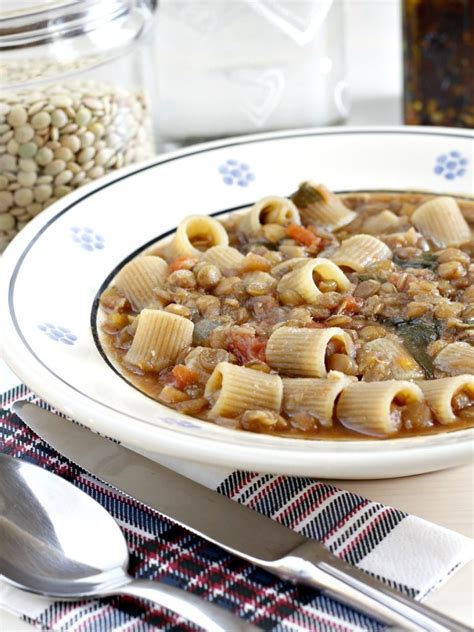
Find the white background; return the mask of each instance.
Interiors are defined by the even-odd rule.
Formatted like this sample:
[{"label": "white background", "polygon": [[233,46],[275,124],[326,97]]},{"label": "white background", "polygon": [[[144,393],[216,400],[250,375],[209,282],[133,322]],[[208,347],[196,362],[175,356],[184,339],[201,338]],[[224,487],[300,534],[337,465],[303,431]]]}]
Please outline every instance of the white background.
[{"label": "white background", "polygon": [[352,109],[348,124],[402,124],[401,101],[403,76],[402,69],[402,47],[401,0],[345,0],[346,46],[348,79],[352,98]]}]

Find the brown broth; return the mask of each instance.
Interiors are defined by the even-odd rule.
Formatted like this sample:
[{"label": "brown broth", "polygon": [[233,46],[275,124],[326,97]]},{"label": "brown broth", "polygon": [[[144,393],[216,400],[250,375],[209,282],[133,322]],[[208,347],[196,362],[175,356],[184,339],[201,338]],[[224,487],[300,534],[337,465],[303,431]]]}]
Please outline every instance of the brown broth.
[{"label": "brown broth", "polygon": [[[436,275],[437,263],[429,253],[423,253],[419,246],[401,244],[393,246],[395,270],[386,271],[387,266],[347,275],[358,288],[365,280],[385,287],[383,312],[371,312],[365,308],[372,299],[370,295],[354,302],[351,296],[344,297],[347,305],[341,310],[342,301],[336,312],[328,301],[328,307],[321,307],[321,315],[315,310],[311,323],[302,326],[318,326],[328,321],[328,326],[339,326],[353,332],[360,347],[367,343],[359,332],[374,325],[385,327],[386,335],[395,335],[402,337],[405,346],[428,374],[424,362],[430,364],[431,360],[425,349],[439,340],[444,343],[459,341],[474,343],[474,336],[469,338],[470,332],[474,334],[474,324],[457,328],[450,326],[449,315],[445,319],[436,317],[433,310],[416,318],[406,318],[409,302],[424,303],[416,296],[407,301],[407,288],[400,285],[407,273],[413,276],[412,282],[426,281],[423,291],[427,292],[428,284],[441,281]],[[399,216],[402,228],[408,226],[408,218],[419,205],[434,196],[422,193],[357,193],[340,195],[346,205],[358,213],[352,224],[334,232],[337,239],[343,239],[359,232],[367,219],[387,209]],[[160,401],[160,394],[164,386],[170,383],[168,370],[159,373],[134,371],[125,362],[126,344],[117,344],[118,337],[106,332],[102,328],[99,333],[105,353],[127,381],[153,399]],[[250,322],[257,326],[258,335],[263,341],[275,323],[275,314],[290,321],[296,306],[281,305],[271,291],[266,298],[268,307],[259,315],[253,308],[258,301],[231,294],[229,305],[225,304],[225,298],[220,297],[222,310],[228,307],[228,315],[235,319],[239,309],[245,308],[253,314]],[[302,431],[291,427],[264,431],[268,434],[292,438],[316,440],[375,440],[381,437],[374,437],[347,429],[336,418],[331,429],[320,426],[315,430]],[[473,427],[472,415],[460,415],[455,423],[443,426],[435,421],[429,426],[408,430],[404,428],[386,438],[402,438],[417,435],[430,435]],[[222,221],[229,233],[230,243],[246,252],[249,246],[257,255],[271,257],[261,250],[272,244],[263,244],[257,241],[247,244],[235,226],[234,217]],[[467,283],[463,277],[451,281],[448,289],[449,301],[456,304],[462,303],[464,294],[473,282],[472,255],[468,245],[464,252],[470,256],[471,265],[467,274]],[[118,293],[120,306],[114,311],[114,291],[102,299],[105,315],[116,312],[134,317],[134,312]],[[457,201],[467,220],[474,219],[474,201],[463,198]],[[235,345],[229,348],[240,365],[244,363],[246,351]],[[213,422],[208,413],[208,408],[193,416]],[[434,378],[447,376],[431,364]],[[416,339],[420,333],[423,349],[416,349]],[[195,313],[195,324],[206,317]],[[160,245],[153,247],[153,254],[160,253]],[[326,237],[322,232],[318,237],[324,245]],[[390,375],[377,377],[375,372],[375,379],[390,379]],[[310,256],[318,256],[309,247],[307,251]],[[374,379],[368,368],[366,378]],[[256,351],[255,361],[263,362]],[[437,250],[430,244],[431,254]],[[413,322],[420,327],[413,331]],[[360,311],[360,303],[365,309]],[[202,292],[207,295],[213,292]]]}]

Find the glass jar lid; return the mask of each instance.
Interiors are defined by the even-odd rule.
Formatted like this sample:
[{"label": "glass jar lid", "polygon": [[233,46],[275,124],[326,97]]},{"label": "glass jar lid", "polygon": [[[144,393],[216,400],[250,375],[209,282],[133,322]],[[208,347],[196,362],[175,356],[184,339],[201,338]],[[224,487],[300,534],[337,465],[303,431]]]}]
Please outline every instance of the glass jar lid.
[{"label": "glass jar lid", "polygon": [[131,16],[135,8],[145,3],[134,0],[45,0],[41,2],[29,0],[3,0],[0,10],[0,49],[7,50],[32,46],[37,46],[61,39],[78,36]]},{"label": "glass jar lid", "polygon": [[77,73],[112,59],[127,51],[142,35],[152,23],[153,12],[157,3],[153,0],[0,0],[0,90],[21,87],[36,81]]}]

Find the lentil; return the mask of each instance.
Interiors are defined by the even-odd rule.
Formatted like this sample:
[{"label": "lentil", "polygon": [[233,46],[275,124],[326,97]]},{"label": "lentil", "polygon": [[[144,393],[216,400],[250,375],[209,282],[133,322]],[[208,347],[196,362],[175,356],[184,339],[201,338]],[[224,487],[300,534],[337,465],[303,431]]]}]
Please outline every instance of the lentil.
[{"label": "lentil", "polygon": [[466,271],[463,265],[458,261],[448,261],[450,262],[441,263],[438,267],[438,272],[439,276],[445,279],[457,279],[466,274]]},{"label": "lentil", "polygon": [[[36,130],[40,130],[48,127],[51,123],[51,116],[48,112],[44,110],[43,111],[35,110],[34,116],[31,116],[32,112],[30,108],[29,114],[31,119],[31,123],[32,127]],[[37,104],[40,106],[39,109],[41,108],[41,104]]]},{"label": "lentil", "polygon": [[27,122],[28,118],[27,112],[23,106],[17,105],[13,105],[11,108],[7,118],[8,123],[13,127],[18,127],[25,124]]},{"label": "lentil", "polygon": [[470,258],[468,254],[456,248],[448,248],[439,251],[436,256],[439,263],[444,263],[448,262],[457,261],[467,266],[470,262]]},{"label": "lentil", "polygon": [[363,281],[357,285],[354,292],[354,296],[365,298],[373,295],[378,293],[381,288],[381,283],[378,281],[370,279],[370,280]]},{"label": "lentil", "polygon": [[25,143],[31,140],[34,136],[34,130],[32,126],[26,124],[16,128],[14,134],[14,138],[17,143]]},{"label": "lentil", "polygon": [[215,287],[221,279],[222,275],[218,267],[210,264],[205,264],[197,273],[197,281],[200,286],[204,288],[209,289]]},{"label": "lentil", "polygon": [[408,303],[406,307],[405,312],[406,318],[411,319],[418,318],[430,310],[431,307],[430,304],[419,302],[413,301]]},{"label": "lentil", "polygon": [[177,270],[169,275],[168,280],[169,285],[176,285],[182,288],[193,289],[196,285],[196,280],[192,270]]},{"label": "lentil", "polygon": [[385,328],[377,325],[369,325],[364,327],[359,331],[359,335],[362,339],[366,341],[370,341],[385,336],[387,332]]}]

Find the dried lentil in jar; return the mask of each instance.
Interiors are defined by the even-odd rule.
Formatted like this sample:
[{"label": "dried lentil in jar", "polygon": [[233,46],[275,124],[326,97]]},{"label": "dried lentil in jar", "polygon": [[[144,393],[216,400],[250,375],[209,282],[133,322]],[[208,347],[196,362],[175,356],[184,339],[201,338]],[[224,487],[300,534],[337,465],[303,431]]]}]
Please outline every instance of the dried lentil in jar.
[{"label": "dried lentil in jar", "polygon": [[[146,75],[146,58],[150,55],[152,11],[148,3],[119,1],[113,3],[76,2],[73,9],[65,2],[56,4],[54,8],[28,13],[20,12],[15,5],[2,7],[0,17],[0,253],[26,223],[55,201],[77,188],[124,166],[151,157],[155,152],[150,105],[156,94],[151,73]],[[47,21],[48,33],[43,29]],[[67,58],[63,53],[67,44]]]}]

